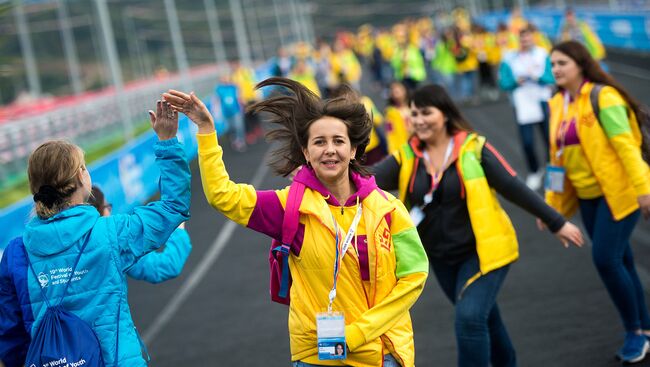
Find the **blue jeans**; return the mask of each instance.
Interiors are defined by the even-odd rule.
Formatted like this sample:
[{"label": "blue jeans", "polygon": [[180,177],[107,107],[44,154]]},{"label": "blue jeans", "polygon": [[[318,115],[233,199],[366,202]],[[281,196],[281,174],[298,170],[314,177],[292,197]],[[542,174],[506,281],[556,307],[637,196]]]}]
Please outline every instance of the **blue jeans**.
[{"label": "blue jeans", "polygon": [[469,71],[457,74],[458,88],[457,86],[458,97],[462,100],[466,100],[474,96],[477,73],[476,71]]},{"label": "blue jeans", "polygon": [[[388,354],[384,355],[383,367],[400,367],[400,365],[391,354]],[[319,367],[323,365],[320,365],[310,364],[300,361],[296,361],[292,362],[292,367]]]},{"label": "blue jeans", "polygon": [[455,306],[455,327],[458,349],[458,367],[486,367],[490,364],[494,367],[516,367],[516,355],[496,303],[496,298],[509,269],[509,266],[502,267],[478,278],[464,290],[463,289],[468,279],[478,273],[479,269],[478,256],[474,256],[456,265],[450,265],[438,259],[429,258],[438,282],[448,298]]},{"label": "blue jeans", "polygon": [[543,120],[537,123],[527,124],[522,125],[518,124],[522,146],[524,151],[529,172],[537,172],[540,167],[536,155],[536,151],[534,141],[534,130],[536,126],[540,129],[545,146],[544,148],[546,160],[548,156],[549,128],[547,115],[548,105],[544,102],[542,102],[545,117]]},{"label": "blue jeans", "polygon": [[581,216],[587,232],[592,242],[592,256],[594,264],[623,322],[626,331],[634,331],[640,328],[646,330],[650,329],[650,317],[645,300],[645,294],[635,268],[633,254],[629,241],[631,234],[640,215],[640,210],[635,211],[619,221],[615,221],[603,196],[599,198],[579,201]]},{"label": "blue jeans", "polygon": [[233,140],[241,143],[245,143],[245,130],[244,117],[242,113],[239,113],[235,115],[228,117],[224,117],[231,132],[232,132]]}]

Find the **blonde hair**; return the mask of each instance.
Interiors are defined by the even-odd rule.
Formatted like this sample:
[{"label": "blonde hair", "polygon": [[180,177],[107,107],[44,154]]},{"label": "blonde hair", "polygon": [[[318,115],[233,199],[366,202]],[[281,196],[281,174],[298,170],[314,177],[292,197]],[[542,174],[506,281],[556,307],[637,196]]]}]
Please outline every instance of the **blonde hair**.
[{"label": "blonde hair", "polygon": [[78,146],[69,142],[60,140],[54,140],[43,143],[31,153],[28,163],[28,177],[31,192],[34,196],[36,214],[41,218],[49,218],[69,206],[71,196],[81,184],[78,175],[79,169],[85,166],[84,152]]}]

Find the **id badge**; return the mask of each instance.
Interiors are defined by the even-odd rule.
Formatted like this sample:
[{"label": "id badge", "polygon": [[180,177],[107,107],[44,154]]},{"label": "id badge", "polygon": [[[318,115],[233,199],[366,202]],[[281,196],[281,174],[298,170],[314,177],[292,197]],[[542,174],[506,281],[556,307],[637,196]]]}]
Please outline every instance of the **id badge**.
[{"label": "id badge", "polygon": [[554,166],[548,165],[547,168],[547,172],[545,185],[548,190],[558,193],[563,193],[564,189],[564,182],[566,170],[562,167],[558,166]]},{"label": "id badge", "polygon": [[317,332],[318,354],[319,360],[343,360],[347,358],[347,349],[345,335],[345,321],[343,312],[324,312],[316,314],[317,328]]}]

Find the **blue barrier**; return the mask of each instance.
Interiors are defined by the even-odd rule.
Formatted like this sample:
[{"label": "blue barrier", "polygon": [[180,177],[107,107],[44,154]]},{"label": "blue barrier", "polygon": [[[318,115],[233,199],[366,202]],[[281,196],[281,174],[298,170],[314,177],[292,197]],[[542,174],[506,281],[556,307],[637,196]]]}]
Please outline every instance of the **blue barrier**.
[{"label": "blue barrier", "polygon": [[[576,9],[575,13],[578,18],[587,22],[595,33],[596,32],[605,46],[650,51],[650,12],[629,13],[605,11],[592,11]],[[560,10],[542,9],[536,9],[532,8],[524,12],[524,17],[533,23],[553,40],[557,37],[562,25],[564,13]],[[495,30],[499,22],[503,22],[507,24],[510,16],[509,12],[493,12],[475,18],[477,21],[491,30]]]}]

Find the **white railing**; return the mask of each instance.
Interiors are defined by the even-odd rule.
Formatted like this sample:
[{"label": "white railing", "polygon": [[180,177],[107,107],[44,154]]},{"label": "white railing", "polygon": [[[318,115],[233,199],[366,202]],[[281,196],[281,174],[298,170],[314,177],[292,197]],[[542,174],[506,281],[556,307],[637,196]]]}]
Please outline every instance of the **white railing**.
[{"label": "white railing", "polygon": [[[132,126],[148,120],[147,111],[155,107],[155,101],[160,98],[161,93],[171,88],[179,89],[186,84],[177,73],[166,77],[127,85],[120,99],[115,92],[109,91],[85,98],[75,105],[66,105],[40,114],[23,117],[0,124],[0,189],[11,182],[11,178],[18,177],[25,174],[28,156],[36,147],[46,140],[59,138],[69,140],[87,149],[100,143],[105,139],[125,134],[125,125],[122,120],[120,108],[124,108]],[[192,70],[190,74],[190,83],[198,96],[204,97],[212,93],[218,81],[221,70],[217,65]],[[120,106],[120,100],[124,102],[124,106]]]}]

